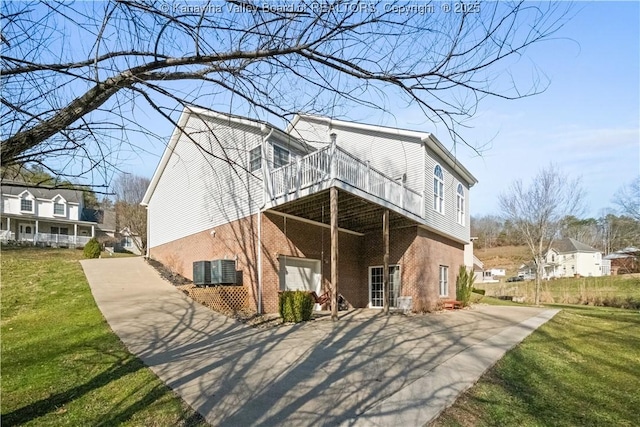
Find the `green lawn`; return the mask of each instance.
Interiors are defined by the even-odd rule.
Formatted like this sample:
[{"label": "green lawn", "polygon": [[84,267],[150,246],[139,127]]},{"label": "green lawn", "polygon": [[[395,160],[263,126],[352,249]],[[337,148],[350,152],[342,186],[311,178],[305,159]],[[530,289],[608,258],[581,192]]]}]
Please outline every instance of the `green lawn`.
[{"label": "green lawn", "polygon": [[509,352],[435,422],[436,426],[470,425],[475,426],[503,425],[534,426],[640,426],[640,322],[640,312],[633,310],[579,306],[555,306],[564,310]]},{"label": "green lawn", "polygon": [[109,327],[96,306],[78,260],[82,258],[82,250],[63,249],[3,248],[1,256],[1,327],[2,338],[1,403],[2,425],[35,425],[39,426],[60,425],[130,425],[141,426],[206,425],[201,418],[170,390],[139,360],[130,354]]}]

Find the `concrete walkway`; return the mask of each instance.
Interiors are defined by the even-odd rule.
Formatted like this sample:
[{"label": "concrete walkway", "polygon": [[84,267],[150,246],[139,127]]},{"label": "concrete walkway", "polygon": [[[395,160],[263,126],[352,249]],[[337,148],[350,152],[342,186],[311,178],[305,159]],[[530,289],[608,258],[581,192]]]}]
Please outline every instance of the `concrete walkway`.
[{"label": "concrete walkway", "polygon": [[307,426],[315,425],[410,426],[423,425],[433,420],[507,351],[556,314],[557,310],[517,307],[478,306],[473,309],[422,316],[382,315],[372,310],[351,311],[336,323],[324,319],[297,325],[255,330],[215,313],[189,299],[164,280],[141,258],[118,258],[81,261],[97,304],[108,322],[132,353],[136,354],[170,387],[212,424],[218,426],[284,425]]}]

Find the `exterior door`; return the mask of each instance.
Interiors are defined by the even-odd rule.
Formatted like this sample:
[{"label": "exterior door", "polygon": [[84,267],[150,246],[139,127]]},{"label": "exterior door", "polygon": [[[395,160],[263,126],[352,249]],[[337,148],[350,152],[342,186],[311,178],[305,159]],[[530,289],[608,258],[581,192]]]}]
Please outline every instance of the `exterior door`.
[{"label": "exterior door", "polygon": [[18,240],[29,241],[33,241],[34,235],[34,228],[32,224],[24,223],[20,223],[18,227],[19,235]]},{"label": "exterior door", "polygon": [[[369,268],[370,308],[383,308],[383,266],[374,266]],[[390,307],[396,307],[400,289],[400,265],[391,265],[388,270],[389,278]]]},{"label": "exterior door", "polygon": [[285,290],[292,290],[313,291],[319,294],[321,290],[320,284],[320,261],[315,259],[299,258],[281,256],[280,261],[280,289]]}]

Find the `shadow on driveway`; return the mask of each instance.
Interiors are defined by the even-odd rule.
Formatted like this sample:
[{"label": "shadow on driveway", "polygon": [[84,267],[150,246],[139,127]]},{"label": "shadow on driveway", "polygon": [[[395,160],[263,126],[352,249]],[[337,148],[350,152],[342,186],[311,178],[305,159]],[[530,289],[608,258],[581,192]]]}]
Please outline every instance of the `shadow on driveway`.
[{"label": "shadow on driveway", "polygon": [[138,356],[170,387],[212,424],[225,426],[274,425],[396,425],[400,419],[413,424],[424,424],[449,405],[458,393],[468,387],[506,351],[555,313],[533,308],[479,306],[474,309],[419,316],[385,315],[373,310],[356,310],[343,315],[339,322],[322,319],[301,324],[267,329],[254,329],[215,313],[189,299],[162,279],[140,258],[84,260],[82,264],[97,303],[112,328],[132,352]]}]

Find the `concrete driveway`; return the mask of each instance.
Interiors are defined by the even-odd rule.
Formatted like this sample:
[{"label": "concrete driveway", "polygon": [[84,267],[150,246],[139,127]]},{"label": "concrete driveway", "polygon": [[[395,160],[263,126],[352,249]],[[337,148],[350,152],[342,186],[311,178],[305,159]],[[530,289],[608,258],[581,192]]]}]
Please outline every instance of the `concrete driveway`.
[{"label": "concrete driveway", "polygon": [[254,329],[222,316],[192,301],[164,280],[141,258],[119,258],[81,261],[97,304],[109,323],[132,353],[136,354],[170,387],[212,424],[218,426],[285,425],[306,426],[317,425],[410,426],[423,425],[436,418],[440,412],[453,403],[459,393],[469,387],[508,350],[557,313],[557,310],[517,307],[477,306],[473,309],[420,316],[384,315],[372,310],[358,310],[345,315],[337,323],[327,319],[268,329]]}]

